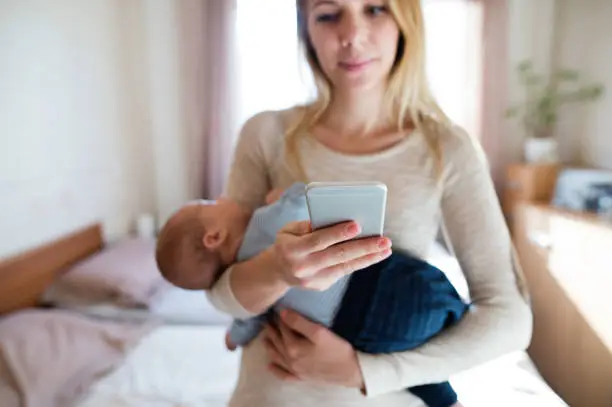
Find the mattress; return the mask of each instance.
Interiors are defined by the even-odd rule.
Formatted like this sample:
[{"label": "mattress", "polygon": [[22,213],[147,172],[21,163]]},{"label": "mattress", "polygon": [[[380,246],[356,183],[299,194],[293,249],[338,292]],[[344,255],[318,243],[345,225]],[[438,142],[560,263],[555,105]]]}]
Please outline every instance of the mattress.
[{"label": "mattress", "polygon": [[[226,405],[237,379],[241,352],[228,352],[224,346],[225,328],[210,326],[161,326],[146,337],[130,354],[122,365],[94,385],[87,396],[77,407],[222,407]],[[516,406],[527,407],[559,407],[566,406],[544,382],[525,353],[517,352],[457,375],[451,381],[466,407]]]}]

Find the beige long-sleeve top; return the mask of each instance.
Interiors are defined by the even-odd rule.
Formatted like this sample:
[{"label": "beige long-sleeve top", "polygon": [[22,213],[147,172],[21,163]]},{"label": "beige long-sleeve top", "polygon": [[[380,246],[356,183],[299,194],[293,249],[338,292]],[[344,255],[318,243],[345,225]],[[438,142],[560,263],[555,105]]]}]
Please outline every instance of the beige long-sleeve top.
[{"label": "beige long-sleeve top", "polygon": [[[309,180],[324,181],[382,181],[388,186],[388,202],[384,233],[392,239],[394,247],[403,249],[425,259],[443,218],[454,250],[467,281],[474,306],[459,323],[416,349],[399,353],[379,355],[357,354],[368,391],[365,397],[358,390],[304,383],[283,383],[266,371],[267,357],[259,337],[243,350],[240,375],[230,407],[309,407],[318,405],[356,407],[374,406],[397,407],[421,406],[421,401],[403,388],[448,380],[452,375],[512,351],[525,349],[531,337],[532,317],[521,273],[514,267],[511,241],[482,152],[464,132],[450,128],[438,135],[443,147],[444,165],[442,184],[437,184],[435,177],[435,160],[422,133],[414,131],[398,144],[382,152],[366,155],[348,155],[333,151],[312,138],[306,138],[300,143],[301,156]],[[284,133],[291,110],[259,113],[245,124],[236,147],[235,156],[226,191],[231,198],[253,207],[262,206],[266,193],[272,188],[286,188],[295,181],[284,154]],[[229,281],[230,268],[208,294],[212,302],[220,309],[236,317],[250,316],[233,295]]]}]

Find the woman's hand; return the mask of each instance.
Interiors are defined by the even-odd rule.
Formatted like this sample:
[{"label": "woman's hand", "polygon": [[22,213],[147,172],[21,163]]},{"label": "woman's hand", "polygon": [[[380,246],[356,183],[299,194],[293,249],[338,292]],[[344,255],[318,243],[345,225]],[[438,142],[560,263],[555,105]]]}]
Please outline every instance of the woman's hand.
[{"label": "woman's hand", "polygon": [[386,238],[370,238],[353,240],[359,233],[359,227],[353,221],[315,231],[311,230],[309,221],[289,223],[278,232],[275,243],[258,255],[244,262],[238,263],[232,267],[228,280],[234,298],[247,313],[260,314],[264,312],[291,288],[297,286],[308,289],[321,290],[327,289],[343,276],[381,261],[391,254],[391,241]]},{"label": "woman's hand", "polygon": [[363,390],[364,386],[363,379],[355,351],[350,344],[323,326],[310,321],[293,311],[286,310],[281,312],[281,317],[277,327],[268,325],[264,334],[264,340],[270,362],[269,369],[280,379],[289,381],[304,380],[326,384],[331,384]]},{"label": "woman's hand", "polygon": [[351,240],[359,234],[361,228],[354,222],[348,222],[315,231],[311,230],[310,221],[288,223],[278,234],[276,241],[272,249],[276,263],[275,269],[279,273],[280,277],[287,285],[318,290],[325,290],[343,276],[376,263],[388,257],[391,253],[391,240],[384,237],[377,237]]}]

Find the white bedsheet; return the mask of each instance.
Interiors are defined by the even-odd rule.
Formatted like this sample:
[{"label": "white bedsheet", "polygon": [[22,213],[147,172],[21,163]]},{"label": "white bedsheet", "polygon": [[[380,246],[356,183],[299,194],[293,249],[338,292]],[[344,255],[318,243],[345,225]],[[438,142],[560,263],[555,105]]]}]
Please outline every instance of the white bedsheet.
[{"label": "white bedsheet", "polygon": [[237,378],[239,362],[239,353],[226,351],[224,343],[225,328],[220,326],[161,326],[155,330],[132,351],[123,365],[93,386],[89,395],[78,407],[220,407],[225,406]]},{"label": "white bedsheet", "polygon": [[[236,381],[239,363],[239,352],[228,352],[224,346],[225,328],[219,327],[195,326],[191,327],[171,326],[161,326],[144,339],[131,353],[123,365],[93,386],[89,395],[78,407],[225,407]],[[451,380],[465,407],[559,407],[566,406],[543,382],[524,353],[510,355],[456,376]]]}]

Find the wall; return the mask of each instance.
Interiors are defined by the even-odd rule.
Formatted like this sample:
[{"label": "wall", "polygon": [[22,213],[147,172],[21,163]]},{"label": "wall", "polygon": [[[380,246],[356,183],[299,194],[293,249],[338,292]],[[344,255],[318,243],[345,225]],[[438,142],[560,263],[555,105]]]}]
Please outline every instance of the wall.
[{"label": "wall", "polygon": [[[522,89],[519,85],[516,74],[516,66],[522,61],[528,59],[533,61],[535,68],[543,72],[550,72],[553,62],[553,54],[557,0],[507,0],[507,55],[508,61],[507,72],[507,104],[522,100]],[[499,147],[499,164],[501,172],[508,164],[522,160],[523,154],[522,148],[525,132],[518,122],[507,120],[504,127],[502,140]],[[499,113],[503,115],[503,109]]]},{"label": "wall", "polygon": [[56,0],[49,2],[30,0],[4,0],[0,4],[0,165],[0,257],[15,253],[93,221],[102,221],[107,238],[112,239],[128,232],[136,216],[143,211],[166,215],[189,196],[185,172],[181,166],[184,162],[183,130],[181,126],[180,95],[175,55],[178,47],[172,0]]},{"label": "wall", "polygon": [[[595,105],[584,108],[562,108],[560,121],[555,133],[559,140],[562,161],[571,164],[581,164],[612,169],[612,121],[606,113],[612,111],[612,97],[608,96],[612,89],[612,52],[608,41],[612,36],[612,26],[608,23],[612,13],[612,2],[605,0],[587,0],[583,1],[569,0],[507,0],[508,18],[508,102],[520,100],[522,88],[518,85],[514,69],[521,60],[532,59],[537,69],[549,73],[553,68],[564,67],[579,69],[588,78],[603,82],[607,87],[607,94]],[[502,168],[509,163],[522,159],[522,141],[525,133],[516,122],[507,121],[500,148],[499,161]]]},{"label": "wall", "polygon": [[593,105],[586,107],[569,107],[562,110],[562,117],[557,130],[561,145],[562,158],[567,162],[573,162],[603,168],[612,169],[612,118],[609,114],[612,110],[612,49],[610,42],[612,35],[612,26],[609,21],[612,16],[612,2],[608,0],[589,0],[585,1],[565,0],[558,0],[557,22],[554,61],[555,66],[579,69],[586,80],[602,81],[607,88],[605,96]]}]

